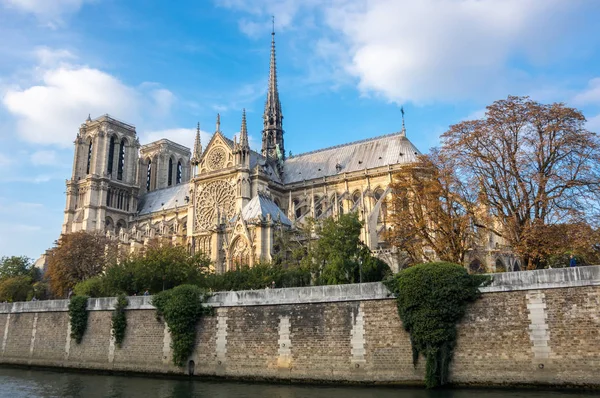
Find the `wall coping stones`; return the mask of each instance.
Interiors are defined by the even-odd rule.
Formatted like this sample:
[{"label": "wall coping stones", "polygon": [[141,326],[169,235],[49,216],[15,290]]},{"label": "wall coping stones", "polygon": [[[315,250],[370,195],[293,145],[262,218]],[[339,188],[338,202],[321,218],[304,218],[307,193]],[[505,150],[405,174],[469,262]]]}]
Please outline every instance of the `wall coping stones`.
[{"label": "wall coping stones", "polygon": [[[377,282],[357,284],[288,288],[221,292],[215,293],[209,299],[207,304],[214,307],[227,307],[294,304],[378,300],[391,298],[391,294],[383,283]],[[563,288],[600,285],[600,266],[579,267],[512,272],[493,274],[493,281],[490,286],[480,289],[484,293]],[[0,303],[0,313],[67,312],[69,301],[65,299],[8,303]],[[103,310],[114,310],[116,298],[95,298],[88,300],[88,310],[92,311]],[[155,309],[151,304],[152,296],[130,296],[127,310]]]}]

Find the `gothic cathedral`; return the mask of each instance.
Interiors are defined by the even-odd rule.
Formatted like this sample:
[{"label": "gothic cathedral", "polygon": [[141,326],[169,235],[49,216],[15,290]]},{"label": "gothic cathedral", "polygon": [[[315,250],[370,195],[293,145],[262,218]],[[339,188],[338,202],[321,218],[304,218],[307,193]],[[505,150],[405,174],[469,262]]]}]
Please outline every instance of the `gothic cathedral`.
[{"label": "gothic cathedral", "polygon": [[395,267],[391,250],[381,236],[386,227],[386,200],[393,174],[402,166],[415,160],[420,151],[407,139],[404,125],[400,132],[287,157],[284,144],[283,115],[278,90],[274,33],[272,33],[269,82],[263,120],[261,153],[256,152],[249,148],[245,111],[242,116],[239,140],[228,138],[221,130],[218,116],[214,134],[204,149],[200,141],[200,132],[198,127],[193,150],[166,139],[141,146],[133,126],[106,115],[92,120],[90,116],[81,126],[76,138],[72,176],[66,183],[68,193],[62,234],[83,230],[103,232],[135,252],[154,238],[170,239],[174,244],[187,245],[192,252],[201,251],[210,256],[217,273],[232,269],[241,264],[252,265],[259,260],[270,261],[274,251],[274,234],[278,231],[300,225],[309,217],[319,219],[355,211],[363,222],[362,239],[375,253]]}]

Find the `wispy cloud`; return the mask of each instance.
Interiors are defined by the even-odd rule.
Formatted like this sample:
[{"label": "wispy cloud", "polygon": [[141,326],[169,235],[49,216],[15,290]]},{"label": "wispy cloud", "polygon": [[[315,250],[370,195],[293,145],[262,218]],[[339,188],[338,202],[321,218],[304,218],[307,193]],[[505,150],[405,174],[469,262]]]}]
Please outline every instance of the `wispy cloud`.
[{"label": "wispy cloud", "polygon": [[65,18],[78,12],[85,3],[91,3],[99,0],[4,0],[0,5],[7,9],[13,9],[17,11],[34,15],[41,23],[46,25],[51,28],[57,28],[65,25]]}]

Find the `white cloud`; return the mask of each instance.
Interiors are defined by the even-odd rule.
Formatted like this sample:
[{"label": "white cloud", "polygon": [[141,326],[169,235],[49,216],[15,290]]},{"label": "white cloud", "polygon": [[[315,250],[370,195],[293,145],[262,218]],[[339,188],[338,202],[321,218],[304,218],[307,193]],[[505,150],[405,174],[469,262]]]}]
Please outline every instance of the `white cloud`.
[{"label": "white cloud", "polygon": [[34,50],[34,54],[38,60],[41,66],[47,66],[52,67],[57,65],[64,61],[73,60],[78,57],[66,49],[54,49],[42,46],[38,47]]},{"label": "white cloud", "polygon": [[169,90],[161,88],[155,83],[142,84],[137,88],[126,85],[117,78],[105,72],[88,66],[71,64],[66,61],[76,58],[73,54],[65,50],[54,50],[46,48],[38,48],[35,52],[41,64],[36,69],[35,76],[39,75],[39,80],[27,87],[13,87],[6,90],[1,102],[16,119],[17,131],[21,139],[31,143],[44,144],[53,144],[64,147],[70,146],[77,133],[79,126],[90,113],[94,117],[107,113],[134,123],[142,118],[154,120],[168,116],[175,97]]},{"label": "white cloud", "polygon": [[600,104],[600,78],[594,78],[589,81],[586,89],[574,97],[573,102],[579,105]]},{"label": "white cloud", "polygon": [[[193,150],[194,140],[195,142],[196,129],[190,128],[175,128],[171,129],[166,129],[140,133],[140,140],[142,144],[147,144],[151,142],[166,138],[174,142],[187,147],[191,150]],[[201,143],[204,149],[212,137],[212,134],[205,131],[201,130]]]},{"label": "white cloud", "polygon": [[[323,54],[323,63],[331,68],[330,77],[337,78],[340,71],[355,78],[359,88],[364,95],[374,94],[399,103],[409,101],[420,103],[477,99],[504,96],[510,93],[522,93],[540,84],[528,75],[527,68],[532,65],[538,66],[551,61],[559,51],[567,50],[565,37],[575,28],[578,20],[573,14],[580,11],[584,2],[566,2],[558,0],[337,0],[330,2],[319,2],[296,0],[270,1],[219,0],[218,4],[246,13],[240,20],[241,30],[253,36],[253,26],[246,21],[262,24],[266,13],[275,13],[277,7],[282,11],[284,22],[293,29],[310,28],[315,19],[327,28],[318,31],[320,38],[313,50],[316,55]],[[323,22],[318,18],[325,16]]]},{"label": "white cloud", "polygon": [[49,70],[44,73],[41,84],[20,90],[16,89],[9,90],[3,98],[3,102],[6,107],[18,120],[18,131],[22,138],[30,142],[42,144],[57,144],[63,146],[69,146],[76,135],[78,126],[83,122],[88,114],[97,115],[107,113],[129,115],[137,112],[140,100],[137,92],[124,84],[114,77],[102,71],[87,67],[64,66]]},{"label": "white cloud", "polygon": [[600,114],[597,115],[592,117],[587,120],[587,124],[586,127],[591,131],[593,131],[597,133],[600,133]]},{"label": "white cloud", "polygon": [[5,0],[3,4],[7,7],[19,10],[19,11],[33,14],[42,22],[46,23],[51,27],[55,27],[63,23],[63,17],[75,13],[80,10],[84,3],[90,3],[96,0]]},{"label": "white cloud", "polygon": [[55,165],[59,163],[56,152],[51,150],[40,150],[31,154],[30,157],[31,163],[35,165]]}]

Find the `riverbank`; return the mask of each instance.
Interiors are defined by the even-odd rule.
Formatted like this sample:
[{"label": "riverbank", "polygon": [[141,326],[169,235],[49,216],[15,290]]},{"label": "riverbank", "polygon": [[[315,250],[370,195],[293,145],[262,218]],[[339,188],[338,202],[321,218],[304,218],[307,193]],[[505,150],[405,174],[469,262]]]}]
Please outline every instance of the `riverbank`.
[{"label": "riverbank", "polygon": [[[170,335],[165,324],[157,320],[150,297],[132,297],[126,312],[128,323],[125,339],[121,348],[116,347],[111,334],[111,317],[114,298],[92,299],[88,302],[89,318],[88,328],[80,345],[71,339],[66,300],[0,304],[0,334],[3,330],[0,363],[18,365],[171,375],[187,375],[244,380],[267,380],[280,382],[421,385],[424,376],[423,361],[414,369],[409,338],[402,328],[394,301],[381,283],[217,293],[208,303],[216,308],[214,316],[204,317],[198,326],[195,350],[184,369],[171,365]],[[451,373],[451,382],[457,385],[514,386],[552,386],[600,389],[600,318],[600,266],[499,274],[492,285],[484,289],[483,297],[471,306],[458,328],[459,335]]]}]

